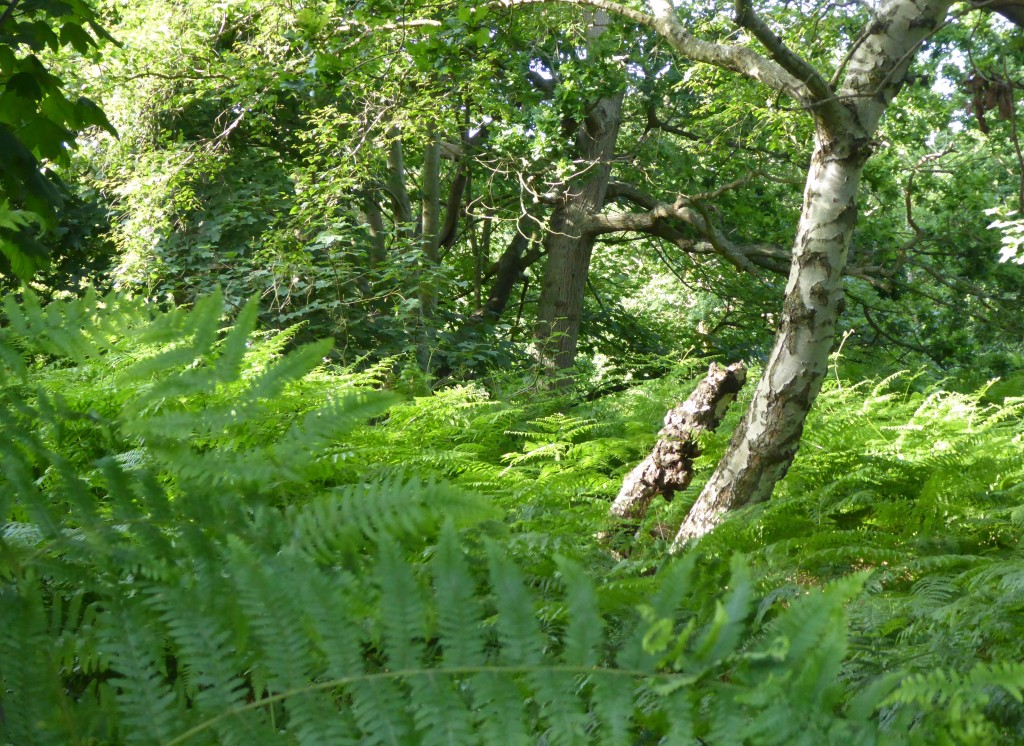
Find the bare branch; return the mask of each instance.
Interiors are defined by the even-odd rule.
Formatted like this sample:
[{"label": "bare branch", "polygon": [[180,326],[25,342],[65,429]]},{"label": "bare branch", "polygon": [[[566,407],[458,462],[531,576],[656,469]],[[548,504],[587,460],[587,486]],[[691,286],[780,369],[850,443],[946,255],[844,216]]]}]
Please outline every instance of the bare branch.
[{"label": "bare branch", "polygon": [[371,31],[391,31],[422,27],[442,27],[442,22],[432,19],[412,19],[408,20],[384,24],[367,24],[352,22],[342,24],[336,27],[337,33],[350,33],[354,31],[370,32]]},{"label": "bare branch", "polygon": [[627,184],[616,183],[614,192],[617,197],[621,197],[649,209],[643,213],[618,213],[593,215],[586,222],[583,230],[594,235],[615,232],[635,231],[657,235],[658,227],[667,221],[676,220],[689,224],[706,237],[716,252],[739,269],[750,272],[757,272],[755,266],[742,250],[730,241],[711,221],[707,212],[691,206],[693,199],[682,195],[672,204],[659,202]]},{"label": "bare branch", "polygon": [[649,0],[655,19],[654,28],[664,37],[677,52],[695,61],[734,71],[759,82],[774,90],[785,94],[804,105],[814,101],[803,81],[794,76],[777,63],[764,57],[752,49],[742,45],[728,45],[713,43],[695,37],[687,31],[679,20],[671,0]]}]

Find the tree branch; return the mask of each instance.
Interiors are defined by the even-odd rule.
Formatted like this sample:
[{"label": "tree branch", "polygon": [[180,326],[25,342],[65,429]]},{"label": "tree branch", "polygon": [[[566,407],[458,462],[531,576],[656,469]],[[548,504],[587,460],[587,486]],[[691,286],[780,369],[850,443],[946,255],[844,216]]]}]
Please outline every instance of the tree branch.
[{"label": "tree branch", "polygon": [[[804,104],[811,103],[814,99],[804,82],[777,63],[764,57],[749,47],[738,45],[726,45],[709,42],[695,37],[687,31],[679,20],[671,0],[649,0],[654,16],[653,28],[669,41],[670,45],[679,53],[695,61],[734,71],[759,82]],[[590,0],[571,0],[575,2],[590,2]]]},{"label": "tree branch", "polygon": [[998,13],[1002,15],[1008,20],[1019,27],[1024,28],[1024,0],[971,0],[970,5],[973,9],[981,9]]},{"label": "tree branch", "polygon": [[489,5],[503,8],[559,2],[563,4],[601,9],[632,21],[655,31],[665,38],[676,52],[692,60],[733,71],[759,82],[804,104],[816,102],[803,81],[791,74],[776,62],[765,57],[747,46],[718,44],[697,38],[688,32],[678,18],[671,0],[649,0],[653,14],[648,14],[608,0],[495,0]]},{"label": "tree branch", "polygon": [[0,16],[0,28],[2,28],[7,21],[12,17],[20,1],[21,0],[9,0],[8,5]]},{"label": "tree branch", "polygon": [[[728,261],[731,255],[749,263],[740,268],[756,273],[756,267],[786,278],[790,272],[791,251],[777,245],[761,244],[735,245],[715,228],[714,239],[706,231],[708,218],[698,214],[696,223],[686,218],[695,214],[694,210],[687,208],[684,214],[676,213],[676,206],[661,202],[628,183],[615,181],[609,183],[606,196],[606,204],[621,198],[648,211],[644,213],[618,213],[595,216],[592,222],[598,235],[632,231],[660,238],[689,254],[724,256]],[[881,290],[890,290],[889,279],[880,266],[847,266],[844,274],[861,279]],[[709,192],[682,198],[694,203],[710,200],[750,180],[756,172]],[[671,225],[671,220],[676,218],[691,225],[708,238],[708,242],[696,242]]]},{"label": "tree branch", "polygon": [[441,27],[443,22],[433,19],[410,19],[410,20],[381,24],[369,24],[354,22],[343,23],[335,28],[338,33],[348,33],[354,31],[391,31],[402,30],[421,27]]},{"label": "tree branch", "polygon": [[639,464],[624,478],[623,485],[609,512],[616,518],[635,520],[642,518],[656,495],[661,494],[670,502],[675,492],[685,490],[694,477],[693,463],[701,454],[699,439],[703,433],[715,431],[724,417],[728,408],[745,383],[746,369],[743,363],[734,363],[725,369],[712,362],[707,375],[698,385],[687,401],[676,406],[667,413],[658,440],[649,456]]},{"label": "tree branch", "polygon": [[[468,160],[463,160],[457,167],[449,192],[445,207],[445,218],[440,230],[438,241],[438,247],[449,250],[454,244],[458,235],[457,229],[458,221],[462,214],[461,205],[470,176],[470,165]],[[486,125],[479,127],[472,135],[468,130],[462,134],[462,143],[454,148],[453,154],[460,158],[468,157],[469,152],[482,141],[489,129]]]},{"label": "tree branch", "polygon": [[591,216],[584,227],[586,232],[596,235],[612,232],[630,231],[652,233],[659,224],[669,220],[677,220],[690,224],[706,237],[717,253],[739,269],[749,272],[756,272],[756,268],[746,254],[713,225],[707,212],[690,206],[715,197],[749,179],[745,178],[710,193],[696,197],[679,196],[673,204],[659,202],[630,185],[617,182],[614,191],[615,197],[622,197],[648,210],[643,213],[627,213],[599,214]]},{"label": "tree branch", "polygon": [[785,70],[805,85],[813,100],[819,107],[819,115],[838,121],[839,112],[836,107],[842,108],[832,89],[815,67],[788,47],[755,12],[749,0],[735,0],[735,20],[738,25],[750,31],[769,52],[774,60]]}]

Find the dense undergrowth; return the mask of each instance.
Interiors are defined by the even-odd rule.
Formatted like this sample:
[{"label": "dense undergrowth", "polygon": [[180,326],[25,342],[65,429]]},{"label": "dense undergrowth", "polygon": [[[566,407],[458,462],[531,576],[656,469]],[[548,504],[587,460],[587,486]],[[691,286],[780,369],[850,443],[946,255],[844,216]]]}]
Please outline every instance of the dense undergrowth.
[{"label": "dense undergrowth", "polygon": [[[1024,555],[1024,399],[1011,390],[955,393],[907,373],[869,382],[830,380],[808,425],[799,457],[770,503],[742,510],[682,558],[667,557],[668,544],[700,482],[637,526],[610,526],[605,513],[623,475],[650,448],[665,408],[687,395],[706,363],[691,360],[661,379],[586,403],[535,392],[498,399],[476,384],[415,398],[388,393],[390,366],[355,372],[325,365],[328,342],[288,349],[291,333],[257,333],[252,303],[226,328],[216,295],[186,313],[113,296],[50,304],[7,302],[0,332],[0,515],[0,744],[681,743],[731,744],[1016,743],[1024,741]],[[704,477],[723,448],[742,401],[720,432],[705,439]]]}]

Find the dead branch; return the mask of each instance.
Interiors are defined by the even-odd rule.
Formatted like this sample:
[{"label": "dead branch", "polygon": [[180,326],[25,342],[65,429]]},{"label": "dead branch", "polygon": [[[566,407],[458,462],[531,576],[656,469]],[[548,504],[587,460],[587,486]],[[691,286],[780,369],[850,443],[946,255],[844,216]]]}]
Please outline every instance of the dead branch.
[{"label": "dead branch", "polygon": [[745,381],[746,367],[740,362],[723,368],[712,362],[706,378],[700,382],[687,401],[670,410],[666,415],[659,438],[650,455],[627,475],[620,492],[610,509],[611,516],[627,519],[638,519],[644,516],[653,498],[660,493],[669,501],[675,492],[685,489],[693,479],[693,462],[701,453],[698,439],[701,432],[712,432],[718,427]]}]

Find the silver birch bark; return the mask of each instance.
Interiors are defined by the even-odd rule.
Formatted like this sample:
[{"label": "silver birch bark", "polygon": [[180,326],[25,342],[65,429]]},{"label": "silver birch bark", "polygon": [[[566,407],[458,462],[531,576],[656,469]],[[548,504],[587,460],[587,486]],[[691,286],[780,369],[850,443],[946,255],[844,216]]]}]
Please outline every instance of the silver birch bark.
[{"label": "silver birch bark", "polygon": [[[795,457],[807,414],[822,386],[843,300],[842,277],[857,216],[856,197],[863,168],[874,147],[872,140],[886,107],[898,91],[919,44],[939,26],[951,4],[948,0],[891,0],[883,5],[850,60],[849,69],[840,90],[815,109],[816,131],[814,152],[806,183],[802,212],[797,232],[779,332],[749,410],[734,435],[728,449],[682,525],[673,545],[673,552],[711,530],[731,508],[767,499]],[[745,3],[737,3],[738,21],[752,31],[780,63],[796,75],[797,63],[787,64],[784,45],[752,15],[742,16]],[[803,76],[812,90],[815,81]]]}]

